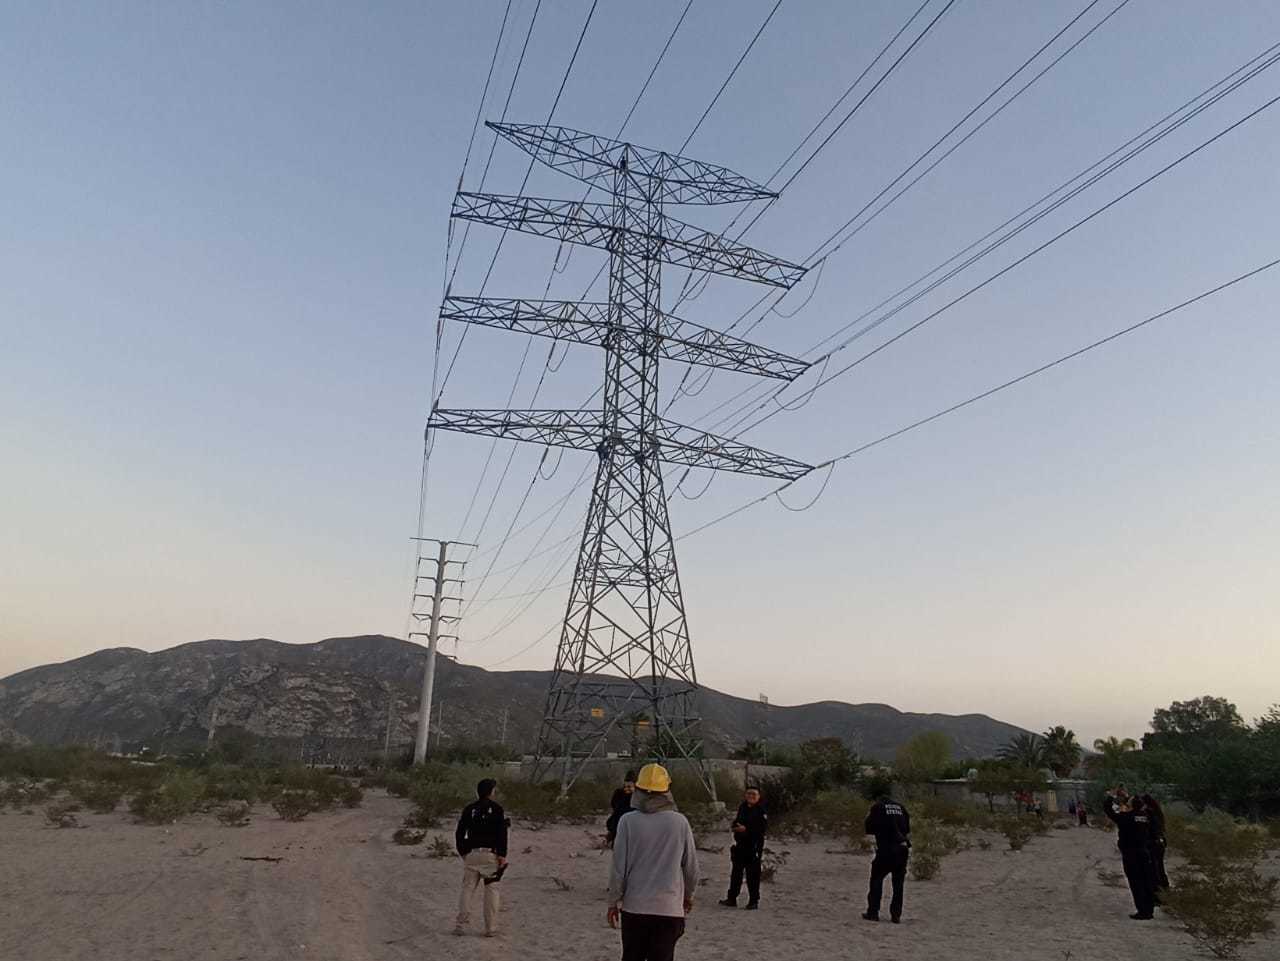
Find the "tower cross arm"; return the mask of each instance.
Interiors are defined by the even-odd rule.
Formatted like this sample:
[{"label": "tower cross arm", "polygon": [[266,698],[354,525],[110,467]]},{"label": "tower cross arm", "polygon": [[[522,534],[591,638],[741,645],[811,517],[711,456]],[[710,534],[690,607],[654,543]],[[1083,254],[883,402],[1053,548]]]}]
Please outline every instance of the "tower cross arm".
[{"label": "tower cross arm", "polygon": [[455,195],[451,216],[578,244],[614,251],[620,234],[644,243],[653,259],[675,265],[790,289],[809,269],[778,258],[662,214],[654,216],[658,233],[648,233],[636,226],[615,227],[613,205],[482,193],[460,192]]},{"label": "tower cross arm", "polygon": [[692,467],[723,470],[778,479],[795,480],[812,470],[808,464],[675,423],[659,419],[652,430],[637,436],[633,433],[615,433],[607,428],[603,412],[590,410],[447,410],[436,409],[428,420],[428,428],[491,436],[555,446],[596,451],[601,456],[656,457],[663,462]]},{"label": "tower cross arm", "polygon": [[[627,326],[611,327],[608,318],[608,305],[602,303],[451,296],[444,299],[440,314],[442,318],[598,347],[608,346],[610,330],[636,337],[644,332]],[[658,320],[658,353],[666,359],[791,381],[809,368],[808,362],[664,313]]]},{"label": "tower cross arm", "polygon": [[640,185],[642,192],[656,202],[703,204],[740,202],[773,197],[777,194],[724,167],[560,126],[486,122],[486,126],[551,168],[594,186],[610,190],[616,173],[624,173],[634,180],[648,181]]}]

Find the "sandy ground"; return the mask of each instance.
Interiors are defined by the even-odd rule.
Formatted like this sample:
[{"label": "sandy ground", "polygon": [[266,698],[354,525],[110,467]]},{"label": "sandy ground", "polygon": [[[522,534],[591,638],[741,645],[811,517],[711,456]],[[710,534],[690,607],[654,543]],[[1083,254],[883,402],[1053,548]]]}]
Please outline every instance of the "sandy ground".
[{"label": "sandy ground", "polygon": [[[607,855],[592,849],[588,827],[558,826],[535,831],[517,821],[512,833],[510,870],[503,882],[502,936],[490,940],[479,936],[479,904],[473,936],[451,936],[461,866],[455,859],[431,860],[423,847],[397,847],[390,838],[407,808],[406,802],[371,792],[361,809],[318,815],[291,825],[261,806],[248,827],[233,830],[202,816],[165,828],[134,825],[126,814],[81,815],[82,830],[46,828],[43,817],[8,813],[0,818],[0,957],[8,961],[211,961],[456,959],[618,959],[620,938],[604,924]],[[727,878],[728,853],[702,853],[704,884],[677,954],[681,959],[867,958],[888,961],[976,958],[1002,961],[1089,961],[1131,956],[1145,961],[1206,957],[1168,918],[1142,924],[1128,920],[1128,891],[1103,884],[1098,871],[1120,871],[1113,835],[1081,828],[1037,838],[1021,853],[975,849],[947,858],[938,879],[908,883],[904,924],[862,922],[868,856],[838,853],[840,842],[770,843],[791,854],[775,883],[765,885],[761,912],[731,911],[717,906]],[[1246,949],[1248,961],[1280,956],[1280,945],[1274,939]]]}]

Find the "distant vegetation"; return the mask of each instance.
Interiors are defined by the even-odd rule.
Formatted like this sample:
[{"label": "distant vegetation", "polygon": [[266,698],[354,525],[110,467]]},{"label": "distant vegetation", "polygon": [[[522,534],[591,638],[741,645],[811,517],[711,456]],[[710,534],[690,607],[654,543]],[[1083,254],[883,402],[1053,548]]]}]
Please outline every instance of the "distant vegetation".
[{"label": "distant vegetation", "polygon": [[197,812],[216,812],[222,822],[234,827],[247,822],[249,809],[256,803],[274,804],[282,817],[291,820],[338,806],[354,807],[360,804],[364,793],[355,781],[326,771],[276,763],[230,762],[218,752],[150,761],[109,756],[81,747],[0,747],[0,807],[23,809],[63,795],[78,809],[110,814],[123,802],[139,823],[166,824]]}]

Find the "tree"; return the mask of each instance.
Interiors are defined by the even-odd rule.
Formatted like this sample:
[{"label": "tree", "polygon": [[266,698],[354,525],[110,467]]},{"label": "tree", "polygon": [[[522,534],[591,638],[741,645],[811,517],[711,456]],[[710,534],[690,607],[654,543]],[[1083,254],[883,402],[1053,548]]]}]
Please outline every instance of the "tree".
[{"label": "tree", "polygon": [[858,774],[858,759],[837,736],[806,740],[799,746],[799,765],[810,781],[814,790],[820,791],[853,783]]},{"label": "tree", "polygon": [[1046,747],[1044,739],[1037,735],[1028,732],[1016,735],[996,753],[998,758],[1012,763],[1022,768],[1038,770],[1046,766]]},{"label": "tree", "polygon": [[1093,748],[1101,755],[1103,768],[1111,771],[1124,765],[1125,755],[1136,750],[1138,746],[1137,742],[1132,738],[1126,737],[1121,739],[1113,735],[1105,739],[1100,738],[1093,741]]},{"label": "tree", "polygon": [[1018,796],[1045,790],[1048,785],[1039,769],[1022,767],[1013,762],[1001,760],[985,760],[978,765],[976,778],[970,782],[970,790],[986,796],[990,810],[994,812],[994,798],[1007,796],[1014,800]]},{"label": "tree", "polygon": [[896,751],[894,766],[894,773],[899,780],[905,783],[923,783],[940,777],[950,760],[952,752],[952,741],[948,735],[940,731],[925,731],[912,737]]},{"label": "tree", "polygon": [[1045,761],[1058,777],[1067,778],[1080,761],[1082,750],[1073,731],[1059,725],[1048,729],[1043,736],[1045,747]]},{"label": "tree", "polygon": [[1175,701],[1167,708],[1156,709],[1151,724],[1152,731],[1143,737],[1143,750],[1162,748],[1184,750],[1242,735],[1248,730],[1235,705],[1224,698],[1209,696],[1203,696],[1184,702]]},{"label": "tree", "polygon": [[762,741],[754,739],[747,739],[743,746],[732,751],[730,757],[734,759],[743,760],[753,763],[763,763],[765,755],[765,748]]}]

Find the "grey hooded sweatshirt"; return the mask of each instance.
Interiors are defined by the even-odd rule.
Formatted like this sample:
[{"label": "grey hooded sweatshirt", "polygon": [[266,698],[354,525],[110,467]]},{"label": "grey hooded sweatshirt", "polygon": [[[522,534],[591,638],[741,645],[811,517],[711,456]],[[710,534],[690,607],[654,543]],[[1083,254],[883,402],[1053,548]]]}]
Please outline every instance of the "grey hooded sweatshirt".
[{"label": "grey hooded sweatshirt", "polygon": [[622,901],[622,911],[633,914],[685,917],[684,900],[693,898],[698,884],[699,870],[693,834],[687,819],[677,811],[671,793],[651,793],[637,789],[632,796],[633,813],[620,819],[613,852],[609,886],[610,903]]}]

